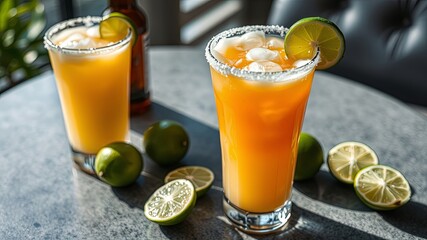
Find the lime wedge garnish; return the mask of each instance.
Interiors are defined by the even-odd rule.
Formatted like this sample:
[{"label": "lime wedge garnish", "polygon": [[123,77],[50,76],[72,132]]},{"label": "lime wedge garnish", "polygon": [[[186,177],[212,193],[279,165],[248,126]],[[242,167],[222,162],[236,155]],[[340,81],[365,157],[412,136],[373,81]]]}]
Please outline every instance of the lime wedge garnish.
[{"label": "lime wedge garnish", "polygon": [[354,181],[354,188],[358,197],[369,207],[378,210],[391,210],[399,207],[408,202],[411,196],[411,191],[409,183],[399,171],[390,167],[381,165],[373,165],[365,168],[358,172]]},{"label": "lime wedge garnish", "polygon": [[354,178],[359,170],[365,167],[378,164],[378,158],[374,151],[368,146],[362,143],[356,142],[346,142],[339,144],[331,149],[328,154],[327,161],[329,169],[333,176],[337,178],[340,181],[349,184],[353,184]]},{"label": "lime wedge garnish", "polygon": [[144,209],[144,213],[147,219],[161,225],[173,225],[182,222],[191,212],[196,202],[197,196],[195,189],[191,181],[184,179],[177,179],[162,186],[152,194],[145,204]]},{"label": "lime wedge garnish", "polygon": [[118,41],[126,37],[130,28],[132,35],[132,41],[131,39],[132,46],[136,44],[137,38],[137,29],[133,21],[127,16],[121,13],[117,12],[113,12],[105,16],[99,25],[99,29],[101,38],[114,42]]},{"label": "lime wedge garnish", "polygon": [[298,21],[291,26],[285,37],[284,46],[285,51],[288,57],[295,60],[308,59],[312,59],[316,53],[318,48],[320,51],[320,61],[316,68],[319,69],[326,69],[331,67],[338,63],[344,54],[345,48],[345,40],[343,34],[335,24],[327,19],[319,17],[307,17],[309,18],[304,18]]},{"label": "lime wedge garnish", "polygon": [[167,183],[174,180],[179,179],[186,179],[191,181],[194,185],[197,193],[197,198],[203,195],[209,190],[212,185],[214,180],[214,176],[213,172],[209,169],[205,167],[197,166],[186,166],[174,170],[168,173],[165,178],[165,182]]}]

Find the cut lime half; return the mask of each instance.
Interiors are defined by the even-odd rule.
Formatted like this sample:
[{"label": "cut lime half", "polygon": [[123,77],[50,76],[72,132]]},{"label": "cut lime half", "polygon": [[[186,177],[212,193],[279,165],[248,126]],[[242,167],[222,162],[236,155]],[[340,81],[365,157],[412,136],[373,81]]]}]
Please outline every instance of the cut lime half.
[{"label": "cut lime half", "polygon": [[126,37],[127,33],[128,35],[129,28],[132,33],[132,37],[131,42],[133,47],[137,40],[137,29],[133,21],[127,16],[121,13],[117,12],[113,12],[105,16],[99,25],[99,29],[101,38],[114,42],[119,41]]},{"label": "cut lime half", "polygon": [[376,210],[391,210],[400,207],[409,201],[411,196],[411,191],[409,183],[399,171],[390,167],[381,165],[373,165],[365,168],[358,172],[354,181],[354,188],[358,197],[369,207]]},{"label": "cut lime half", "polygon": [[291,26],[285,37],[284,46],[285,52],[288,57],[295,60],[312,59],[315,55],[318,48],[320,51],[320,61],[316,68],[319,69],[326,69],[331,67],[338,63],[344,54],[345,48],[345,41],[344,36],[338,27],[334,23],[327,19],[319,17],[307,17],[309,18],[304,18],[298,21]]},{"label": "cut lime half", "polygon": [[181,167],[170,172],[166,175],[165,179],[165,183],[178,179],[186,179],[191,181],[194,185],[197,193],[197,198],[203,195],[209,190],[212,185],[214,180],[214,176],[213,172],[209,169],[205,167],[197,166],[184,166],[186,167]]},{"label": "cut lime half", "polygon": [[348,184],[352,184],[355,176],[359,170],[365,167],[378,164],[378,158],[374,151],[370,147],[365,144],[358,142],[344,142],[337,145],[330,150],[328,154],[327,161],[328,166],[331,173],[335,177],[340,181]]},{"label": "cut lime half", "polygon": [[144,208],[144,213],[147,219],[161,225],[173,225],[182,222],[191,212],[196,202],[197,196],[195,189],[191,181],[184,179],[178,179],[167,183],[155,191],[146,202]]}]

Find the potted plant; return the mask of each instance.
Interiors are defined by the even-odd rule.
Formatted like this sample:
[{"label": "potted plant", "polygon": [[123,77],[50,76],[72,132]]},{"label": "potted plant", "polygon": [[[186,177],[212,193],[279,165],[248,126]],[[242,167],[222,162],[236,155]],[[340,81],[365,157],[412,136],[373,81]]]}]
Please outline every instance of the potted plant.
[{"label": "potted plant", "polygon": [[43,46],[43,40],[42,33],[46,25],[45,13],[44,6],[40,0],[30,0],[26,1],[18,0],[2,0],[0,3],[0,81],[6,82],[6,86],[2,88],[0,83],[0,93],[8,89],[25,80],[40,74],[42,66],[47,65],[48,61],[47,53]]}]

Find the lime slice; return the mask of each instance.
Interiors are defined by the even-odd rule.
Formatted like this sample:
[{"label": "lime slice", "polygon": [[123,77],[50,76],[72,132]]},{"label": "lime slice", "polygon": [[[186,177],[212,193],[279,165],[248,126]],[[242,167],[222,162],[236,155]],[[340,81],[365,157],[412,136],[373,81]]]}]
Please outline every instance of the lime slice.
[{"label": "lime slice", "polygon": [[295,60],[308,59],[312,59],[316,53],[318,48],[320,51],[320,61],[316,68],[319,69],[326,69],[331,67],[338,63],[344,54],[345,48],[345,40],[343,34],[335,24],[327,19],[319,17],[307,17],[309,18],[304,18],[298,21],[291,26],[285,37],[284,46],[285,51],[288,57]]},{"label": "lime slice", "polygon": [[132,20],[124,14],[117,12],[113,12],[105,16],[99,25],[99,29],[101,38],[114,42],[119,41],[127,36],[129,28],[132,32],[132,37],[131,42],[133,47],[137,40],[137,30],[136,26]]},{"label": "lime slice", "polygon": [[165,183],[178,179],[186,179],[191,181],[194,185],[197,193],[197,198],[203,195],[209,190],[212,185],[214,180],[214,176],[213,172],[209,169],[205,167],[197,166],[186,166],[174,170],[168,173],[165,178]]},{"label": "lime slice", "polygon": [[155,191],[146,202],[144,208],[144,213],[147,219],[161,225],[173,225],[182,222],[191,212],[196,202],[197,196],[195,189],[191,181],[184,179],[178,179],[167,183]]},{"label": "lime slice", "polygon": [[339,144],[331,149],[328,154],[327,161],[329,169],[333,176],[337,178],[340,181],[348,184],[352,184],[355,176],[359,170],[365,167],[378,164],[378,158],[374,151],[368,146],[362,143],[356,142],[346,142]]},{"label": "lime slice", "polygon": [[323,149],[322,149],[321,145],[317,139],[308,133],[302,132],[300,135],[298,150],[297,160],[294,177],[294,180],[305,180],[313,177],[316,175],[324,161]]},{"label": "lime slice", "polygon": [[411,191],[409,183],[399,171],[390,167],[381,165],[373,165],[365,168],[358,172],[354,181],[354,188],[358,197],[369,207],[376,210],[391,210],[399,207],[408,202],[411,196]]}]

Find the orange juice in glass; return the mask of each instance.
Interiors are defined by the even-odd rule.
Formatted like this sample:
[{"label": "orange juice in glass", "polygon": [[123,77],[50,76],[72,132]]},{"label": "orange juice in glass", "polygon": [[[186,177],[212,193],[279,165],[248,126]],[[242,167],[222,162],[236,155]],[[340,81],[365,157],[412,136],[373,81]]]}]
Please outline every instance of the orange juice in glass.
[{"label": "orange juice in glass", "polygon": [[212,81],[216,103],[221,144],[224,197],[224,210],[227,217],[242,230],[253,233],[268,233],[283,228],[290,216],[292,183],[296,161],[298,142],[315,68],[319,58],[318,53],[313,59],[294,61],[288,60],[284,52],[283,43],[286,29],[278,26],[248,26],[228,30],[213,37],[206,47],[206,58],[210,65]]},{"label": "orange juice in glass", "polygon": [[129,125],[129,90],[130,58],[131,48],[130,44],[131,32],[124,38],[116,42],[110,42],[100,38],[99,33],[99,22],[103,19],[99,17],[84,17],[70,20],[56,24],[47,31],[45,37],[45,45],[48,50],[51,63],[53,69],[60,98],[65,123],[74,161],[79,168],[88,173],[93,174],[92,168],[94,156],[104,145],[116,141],[126,141],[128,137]]}]

